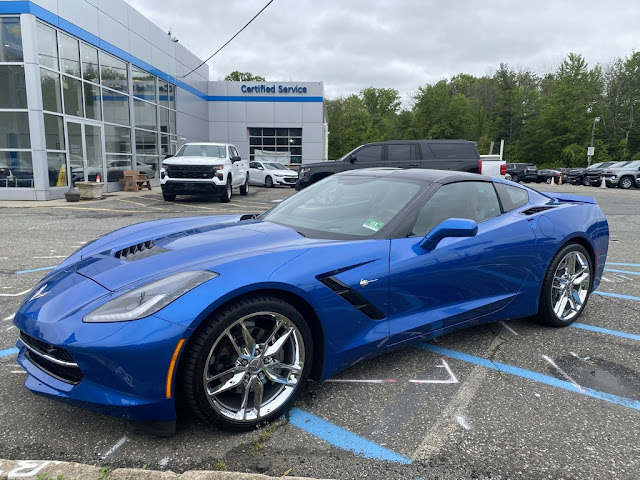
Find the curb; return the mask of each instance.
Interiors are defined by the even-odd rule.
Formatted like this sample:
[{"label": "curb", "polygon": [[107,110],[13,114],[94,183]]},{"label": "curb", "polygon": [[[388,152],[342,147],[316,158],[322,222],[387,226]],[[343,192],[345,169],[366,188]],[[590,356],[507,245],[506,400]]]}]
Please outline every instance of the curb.
[{"label": "curb", "polygon": [[183,480],[272,480],[276,479],[289,480],[315,480],[309,477],[301,477],[289,476],[273,477],[255,473],[246,473],[222,471],[191,470],[180,474],[170,471],[158,471],[134,468],[118,468],[111,470],[101,467],[70,462],[39,460],[6,460],[0,459],[0,480],[5,480],[21,478],[43,480],[174,480],[178,479]]}]

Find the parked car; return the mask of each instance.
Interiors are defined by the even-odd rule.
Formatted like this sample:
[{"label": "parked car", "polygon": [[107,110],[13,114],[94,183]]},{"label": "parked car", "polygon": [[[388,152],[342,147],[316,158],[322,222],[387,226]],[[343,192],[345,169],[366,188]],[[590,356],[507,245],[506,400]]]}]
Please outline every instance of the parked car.
[{"label": "parked car", "polygon": [[103,412],[139,420],[163,421],[167,431],[175,428],[177,392],[200,418],[226,428],[245,430],[281,417],[290,408],[309,377],[322,381],[357,362],[402,346],[481,323],[536,315],[541,322],[558,327],[571,325],[583,311],[591,293],[599,284],[607,256],[609,228],[605,217],[593,198],[561,193],[545,194],[508,181],[470,173],[417,169],[365,169],[336,174],[282,201],[261,215],[231,215],[165,219],[131,225],[103,236],[77,251],[35,285],[12,319],[19,331],[18,362],[28,373],[25,385],[34,392]]},{"label": "parked car", "polygon": [[499,155],[480,155],[482,162],[482,173],[486,175],[496,177],[505,178],[506,174],[506,161]]},{"label": "parked car", "polygon": [[338,160],[302,165],[299,171],[299,178],[296,184],[296,190],[300,190],[322,179],[339,172],[356,169],[378,167],[417,168],[452,170],[476,173],[482,173],[482,162],[475,143],[464,140],[409,140],[405,141],[389,140],[389,141],[364,144],[351,151]]},{"label": "parked car", "polygon": [[608,162],[602,162],[594,164],[586,168],[574,168],[568,169],[566,174],[568,183],[575,185],[590,185],[589,181],[587,178],[587,174],[597,169],[604,169],[617,162],[610,161]]},{"label": "parked car", "polygon": [[175,155],[163,160],[161,170],[161,185],[164,201],[174,201],[177,195],[209,195],[218,196],[221,202],[230,202],[233,188],[239,188],[240,194],[245,196],[249,191],[249,168],[247,160],[242,160],[235,146],[227,143],[187,143],[181,147]]},{"label": "parked car", "polygon": [[603,178],[604,176],[606,186],[611,188],[617,186],[623,189],[628,189],[635,186],[637,176],[640,171],[640,160],[624,162],[620,164],[614,164],[607,168],[603,173]]},{"label": "parked car", "polygon": [[[593,166],[587,170],[585,175],[586,181],[589,185],[596,187],[601,186],[604,170],[608,169],[622,165],[627,162],[614,162],[612,163],[607,162],[601,165],[597,167]],[[609,163],[609,165],[605,164]]]},{"label": "parked car", "polygon": [[533,182],[537,181],[537,168],[535,165],[528,163],[507,163],[506,168],[506,172],[510,177],[511,181],[518,183],[521,181],[527,182]]},{"label": "parked car", "polygon": [[536,183],[545,183],[549,184],[554,183],[559,184],[563,174],[560,170],[548,169],[542,169],[537,171],[537,176]]},{"label": "parked car", "polygon": [[278,185],[288,185],[294,188],[298,177],[298,172],[292,170],[281,164],[276,162],[252,161],[249,165],[249,180],[251,184],[263,185],[268,188]]}]

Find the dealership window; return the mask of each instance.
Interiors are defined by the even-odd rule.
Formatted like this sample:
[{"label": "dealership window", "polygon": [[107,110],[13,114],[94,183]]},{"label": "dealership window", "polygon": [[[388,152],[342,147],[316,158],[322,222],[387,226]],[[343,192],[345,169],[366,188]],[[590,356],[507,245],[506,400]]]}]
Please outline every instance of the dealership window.
[{"label": "dealership window", "polygon": [[78,40],[63,33],[59,32],[59,48],[61,68],[62,73],[80,78],[80,67],[79,44]]},{"label": "dealership window", "polygon": [[13,109],[27,109],[27,100],[24,69],[24,65],[2,65],[0,68],[0,108]]},{"label": "dealership window", "polygon": [[80,47],[80,51],[82,62],[82,72],[84,80],[94,83],[100,83],[98,61],[98,53],[97,49],[81,42]]},{"label": "dealership window", "polygon": [[0,17],[0,33],[1,37],[0,48],[0,62],[23,62],[23,50],[21,36],[21,30],[20,19],[17,17]]},{"label": "dealership window", "polygon": [[100,64],[101,80],[103,85],[115,90],[125,93],[128,93],[128,85],[127,64],[123,61],[100,51],[99,57],[100,59]]},{"label": "dealership window", "polygon": [[155,103],[156,101],[156,77],[143,70],[136,67],[132,67],[132,73],[133,95],[138,98]]},{"label": "dealership window", "polygon": [[20,19],[16,17],[0,17],[0,188],[15,187],[33,188],[33,174],[29,125],[21,33]]},{"label": "dealership window", "polygon": [[255,156],[255,150],[262,150],[280,152],[289,152],[292,164],[302,164],[302,128],[293,128],[279,127],[277,128],[249,127],[248,132],[250,152],[250,161],[253,161]]}]

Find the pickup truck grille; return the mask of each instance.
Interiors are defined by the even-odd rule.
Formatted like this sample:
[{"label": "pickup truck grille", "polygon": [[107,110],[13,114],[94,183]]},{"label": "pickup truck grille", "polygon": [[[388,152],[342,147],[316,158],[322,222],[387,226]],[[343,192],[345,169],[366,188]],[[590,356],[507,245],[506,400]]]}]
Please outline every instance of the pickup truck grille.
[{"label": "pickup truck grille", "polygon": [[218,167],[209,166],[189,165],[170,165],[166,167],[166,175],[171,178],[203,179],[210,179],[214,177]]}]

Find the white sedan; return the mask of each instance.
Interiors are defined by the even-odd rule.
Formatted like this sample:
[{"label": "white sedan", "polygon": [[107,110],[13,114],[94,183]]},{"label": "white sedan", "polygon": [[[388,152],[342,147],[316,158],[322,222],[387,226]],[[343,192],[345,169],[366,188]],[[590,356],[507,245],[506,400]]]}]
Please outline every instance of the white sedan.
[{"label": "white sedan", "polygon": [[277,162],[252,161],[249,166],[249,180],[251,184],[263,185],[269,188],[278,185],[288,185],[294,188],[298,177],[298,173]]}]

